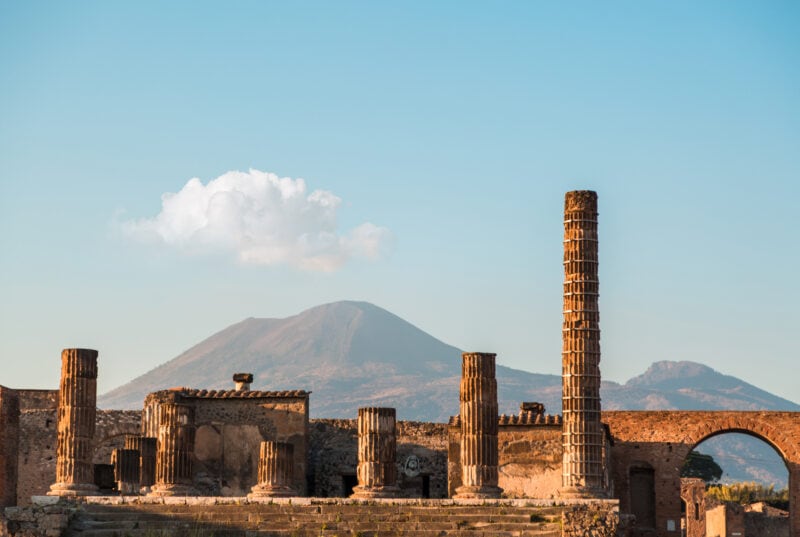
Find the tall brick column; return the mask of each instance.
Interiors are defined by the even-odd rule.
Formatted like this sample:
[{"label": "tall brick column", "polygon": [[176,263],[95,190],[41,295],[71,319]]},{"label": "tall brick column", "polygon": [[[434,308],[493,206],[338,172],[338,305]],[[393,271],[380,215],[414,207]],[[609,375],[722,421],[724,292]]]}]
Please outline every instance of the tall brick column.
[{"label": "tall brick column", "polygon": [[597,194],[592,191],[573,191],[566,193],[564,219],[564,270],[565,274],[563,307],[562,386],[563,436],[562,495],[576,497],[598,497],[603,495],[603,460],[602,455],[603,435],[600,417],[600,352],[597,212]]},{"label": "tall brick column", "polygon": [[96,388],[98,351],[89,349],[63,349],[62,354],[62,365],[58,406],[56,482],[50,488],[48,495],[61,496],[82,496],[96,494],[98,490],[94,483],[94,476],[92,460],[92,442],[95,430],[96,408]]},{"label": "tall brick column", "polygon": [[357,470],[358,486],[354,488],[353,498],[381,498],[394,497],[398,495],[396,460],[396,412],[394,408],[364,407],[358,409],[358,465]]},{"label": "tall brick column", "polygon": [[163,402],[158,406],[159,418],[159,424],[156,463],[156,479],[149,495],[156,496],[183,496],[198,495],[193,486],[192,463],[195,430],[194,419],[194,410],[192,406],[175,402]]},{"label": "tall brick column", "polygon": [[133,449],[139,451],[139,485],[145,492],[149,492],[150,487],[155,483],[156,453],[157,439],[154,437],[150,437],[134,435],[128,435],[125,439],[124,447],[127,449]]},{"label": "tall brick column", "polygon": [[291,485],[294,477],[294,446],[289,443],[270,441],[263,441],[260,445],[260,454],[258,466],[258,484],[252,487],[251,492],[247,497],[289,497],[298,495]]},{"label": "tall brick column", "polygon": [[495,376],[495,353],[463,353],[462,358],[462,375],[460,387],[460,412],[461,440],[460,457],[462,472],[462,485],[456,489],[456,498],[498,498],[503,491],[498,486],[498,410],[497,387]]},{"label": "tall brick column", "polygon": [[120,494],[125,495],[138,494],[139,491],[140,455],[138,451],[133,449],[115,448],[112,452],[111,461],[114,468],[114,477],[117,484],[117,488]]}]

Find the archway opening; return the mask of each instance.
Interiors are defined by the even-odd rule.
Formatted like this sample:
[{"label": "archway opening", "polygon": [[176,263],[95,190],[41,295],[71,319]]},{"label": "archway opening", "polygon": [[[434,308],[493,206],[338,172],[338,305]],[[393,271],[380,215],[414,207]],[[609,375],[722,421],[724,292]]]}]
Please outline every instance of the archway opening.
[{"label": "archway opening", "polygon": [[783,527],[788,532],[789,524],[789,494],[788,490],[789,472],[784,458],[771,444],[756,435],[739,432],[723,432],[705,439],[697,444],[684,461],[682,472],[681,499],[684,505],[682,526],[685,530],[686,537],[698,537],[704,535],[729,535],[741,531],[748,535],[772,534]]}]

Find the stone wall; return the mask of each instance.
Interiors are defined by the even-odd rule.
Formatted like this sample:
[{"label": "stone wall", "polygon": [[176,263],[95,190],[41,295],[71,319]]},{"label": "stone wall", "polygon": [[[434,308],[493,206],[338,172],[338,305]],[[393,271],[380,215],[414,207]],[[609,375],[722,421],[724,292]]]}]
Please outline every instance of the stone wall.
[{"label": "stone wall", "polygon": [[[20,413],[20,429],[17,465],[18,474],[17,489],[17,504],[21,506],[30,505],[30,496],[46,494],[51,484],[55,481],[56,471],[57,409],[51,408],[27,410]],[[140,429],[141,411],[97,411],[92,463],[109,463],[111,451],[115,448],[124,446],[124,435],[138,433]]]},{"label": "stone wall", "polygon": [[190,404],[194,409],[196,432],[194,446],[194,486],[204,495],[245,496],[258,481],[258,462],[261,440],[271,440],[293,444],[295,477],[292,487],[304,496],[307,490],[308,416],[308,392],[214,391],[183,389],[150,393],[146,398],[142,418],[142,430],[149,436],[158,437],[157,408],[161,402],[177,398],[183,404]]},{"label": "stone wall", "polygon": [[[434,499],[447,497],[447,447],[446,424],[403,421],[397,421],[397,475],[402,497],[411,498],[429,497]],[[315,419],[310,422],[309,487],[310,495],[322,497],[342,497],[348,495],[347,487],[355,484],[358,442],[357,419]]]},{"label": "stone wall", "polygon": [[21,413],[20,418],[20,428],[18,468],[17,504],[23,506],[30,505],[30,496],[46,494],[51,484],[55,483],[56,471],[57,419],[57,412],[54,408],[42,410],[28,410]]},{"label": "stone wall", "polygon": [[17,389],[20,400],[20,411],[51,409],[56,409],[58,404],[59,390],[31,389]]},{"label": "stone wall", "polygon": [[17,391],[0,386],[0,507],[16,505],[16,488],[18,477],[17,460],[18,456],[20,403]]},{"label": "stone wall", "polygon": [[[561,422],[555,417],[548,416],[549,423],[510,423],[501,416],[498,431],[499,487],[503,489],[503,496],[511,498],[556,498],[562,482],[562,457],[563,451]],[[448,492],[451,497],[461,484],[460,451],[460,430],[455,417],[448,429]]]}]

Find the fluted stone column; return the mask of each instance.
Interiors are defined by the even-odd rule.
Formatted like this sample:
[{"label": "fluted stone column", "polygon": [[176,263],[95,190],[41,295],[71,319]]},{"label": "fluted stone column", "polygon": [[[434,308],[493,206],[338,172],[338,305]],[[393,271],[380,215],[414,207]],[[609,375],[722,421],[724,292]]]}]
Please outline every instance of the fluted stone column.
[{"label": "fluted stone column", "polygon": [[289,443],[270,441],[262,441],[260,445],[260,454],[258,466],[258,484],[252,487],[251,492],[247,497],[289,497],[299,495],[292,487],[292,483],[294,476],[294,446]]},{"label": "fluted stone column", "polygon": [[357,470],[358,486],[354,488],[353,498],[390,498],[398,495],[396,460],[396,412],[394,408],[369,407],[363,407],[358,409],[358,465]]},{"label": "fluted stone column", "polygon": [[194,446],[195,427],[194,422],[194,410],[192,406],[175,402],[163,402],[158,406],[159,416],[159,431],[156,461],[156,479],[149,495],[156,496],[181,496],[198,495],[192,483],[192,461]]},{"label": "fluted stone column", "polygon": [[94,476],[92,460],[92,442],[95,430],[96,408],[97,350],[88,349],[63,349],[62,354],[62,364],[58,408],[56,482],[50,488],[49,495],[62,496],[80,496],[96,494],[98,489],[94,482]]},{"label": "fluted stone column", "polygon": [[138,451],[133,449],[115,448],[112,452],[111,461],[114,468],[114,476],[117,483],[117,488],[120,494],[125,495],[138,494],[139,491],[140,455]]},{"label": "fluted stone column", "polygon": [[154,437],[150,437],[134,435],[128,435],[125,439],[125,443],[124,447],[127,449],[136,449],[139,453],[139,484],[143,492],[149,492],[150,487],[155,483],[156,453],[157,439]]},{"label": "fluted stone column", "polygon": [[562,496],[595,497],[603,495],[603,460],[602,455],[603,435],[600,417],[600,352],[597,212],[597,194],[592,191],[574,191],[566,193],[564,220],[564,273],[562,373],[563,443]]},{"label": "fluted stone column", "polygon": [[463,353],[462,358],[462,377],[460,387],[460,416],[461,436],[460,459],[462,471],[462,485],[456,489],[456,498],[498,498],[503,491],[498,486],[498,410],[497,387],[495,375],[495,353]]}]

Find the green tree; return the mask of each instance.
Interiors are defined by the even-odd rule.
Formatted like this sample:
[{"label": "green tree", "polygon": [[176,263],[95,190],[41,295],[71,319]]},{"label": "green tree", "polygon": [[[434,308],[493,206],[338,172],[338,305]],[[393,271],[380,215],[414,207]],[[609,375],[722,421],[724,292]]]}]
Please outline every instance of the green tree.
[{"label": "green tree", "polygon": [[712,456],[700,453],[695,451],[691,451],[685,460],[681,472],[681,477],[691,477],[703,479],[707,484],[717,482],[722,475],[723,471],[721,467],[714,460]]}]

